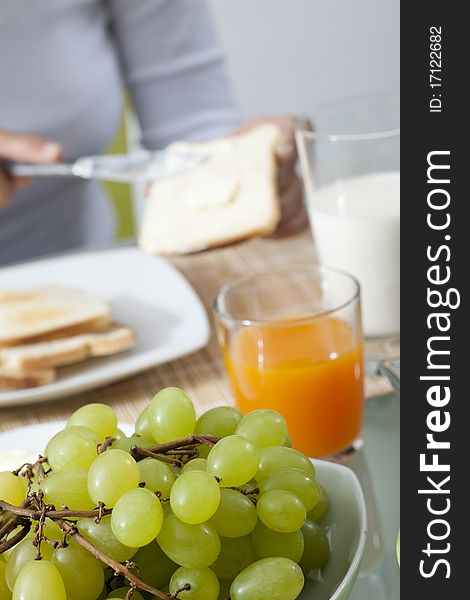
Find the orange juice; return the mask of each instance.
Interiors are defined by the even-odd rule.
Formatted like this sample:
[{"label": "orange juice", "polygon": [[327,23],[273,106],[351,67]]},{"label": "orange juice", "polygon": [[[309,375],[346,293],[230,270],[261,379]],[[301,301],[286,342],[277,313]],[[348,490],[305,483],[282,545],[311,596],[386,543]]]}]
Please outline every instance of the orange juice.
[{"label": "orange juice", "polygon": [[287,420],[294,448],[310,456],[326,456],[345,449],[360,436],[363,417],[363,346],[359,344],[350,325],[339,318],[323,317],[304,323],[289,323],[281,321],[267,325],[255,325],[243,328],[236,332],[224,350],[225,361],[239,407],[244,413],[258,408],[269,408],[279,411]]}]

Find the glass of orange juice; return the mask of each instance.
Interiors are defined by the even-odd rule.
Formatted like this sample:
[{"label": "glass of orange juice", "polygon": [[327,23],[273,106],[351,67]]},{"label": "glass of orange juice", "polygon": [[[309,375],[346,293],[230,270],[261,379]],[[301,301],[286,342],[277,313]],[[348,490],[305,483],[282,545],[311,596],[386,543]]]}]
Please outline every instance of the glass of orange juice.
[{"label": "glass of orange juice", "polygon": [[217,332],[229,376],[237,403],[243,413],[258,409],[275,409],[287,419],[293,447],[312,457],[330,457],[346,452],[360,444],[364,407],[363,384],[363,337],[361,321],[360,290],[357,280],[346,273],[322,267],[307,266],[294,268],[284,267],[265,273],[246,276],[224,286],[215,298],[214,309]]}]

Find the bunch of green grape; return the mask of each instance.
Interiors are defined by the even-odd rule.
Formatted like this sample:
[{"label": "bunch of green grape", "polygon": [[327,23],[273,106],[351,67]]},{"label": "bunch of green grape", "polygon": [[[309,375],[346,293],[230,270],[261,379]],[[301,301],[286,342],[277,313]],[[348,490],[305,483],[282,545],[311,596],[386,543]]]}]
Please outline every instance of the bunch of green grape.
[{"label": "bunch of green grape", "polygon": [[[315,569],[321,569],[329,559],[328,532],[317,522],[328,508],[327,491],[316,481],[314,466],[307,457],[290,447],[286,422],[279,413],[269,410],[257,410],[243,416],[235,409],[227,406],[211,409],[196,420],[195,409],[189,397],[179,388],[166,388],[158,393],[136,420],[134,435],[127,437],[117,429],[117,417],[109,406],[98,404],[85,405],[72,414],[66,426],[49,441],[45,450],[45,476],[37,474],[31,479],[9,472],[0,473],[0,499],[19,507],[27,494],[41,493],[45,504],[74,511],[91,511],[99,507],[107,509],[103,517],[70,519],[82,536],[112,560],[130,565],[138,579],[170,596],[178,591],[179,600],[296,600],[303,589],[305,576]],[[129,591],[129,583],[74,540],[73,534],[65,537],[58,524],[47,517],[43,526],[41,560],[37,560],[37,533],[34,526],[23,540],[0,556],[0,599],[5,600],[100,600],[108,598],[125,598]],[[173,455],[170,450],[162,460],[136,454],[135,447],[148,448],[197,435],[186,456],[183,448]],[[132,599],[139,600],[154,597],[143,590],[133,590]],[[206,435],[206,445],[198,443]]]}]

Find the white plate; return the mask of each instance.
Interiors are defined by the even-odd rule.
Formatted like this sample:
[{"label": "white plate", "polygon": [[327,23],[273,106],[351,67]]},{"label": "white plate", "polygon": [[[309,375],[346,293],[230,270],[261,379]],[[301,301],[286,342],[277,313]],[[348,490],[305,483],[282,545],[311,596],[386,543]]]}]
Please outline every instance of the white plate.
[{"label": "white plate", "polygon": [[[347,600],[355,584],[365,546],[367,531],[367,521],[364,497],[359,481],[353,471],[345,466],[323,461],[314,460],[317,478],[328,491],[330,503],[327,512],[319,522],[328,529],[330,538],[331,558],[321,573],[321,580],[317,581],[310,575],[298,600]],[[31,461],[44,451],[47,441],[64,426],[66,422],[55,422],[31,426],[0,434],[0,470],[13,470],[25,462]],[[133,426],[129,424],[119,425],[128,436],[133,430]],[[15,449],[22,449],[20,453]]]},{"label": "white plate", "polygon": [[79,364],[59,368],[57,381],[49,385],[30,389],[0,392],[0,407],[47,400],[85,391],[121,379],[198,350],[207,344],[210,331],[206,312],[199,298],[184,277],[165,260],[147,255],[132,246],[108,250],[85,252],[61,256],[0,269],[0,288],[27,287],[38,285],[66,285],[81,288],[109,302],[114,320],[132,326],[136,334],[137,342],[135,348],[130,351],[110,357],[94,358]]}]

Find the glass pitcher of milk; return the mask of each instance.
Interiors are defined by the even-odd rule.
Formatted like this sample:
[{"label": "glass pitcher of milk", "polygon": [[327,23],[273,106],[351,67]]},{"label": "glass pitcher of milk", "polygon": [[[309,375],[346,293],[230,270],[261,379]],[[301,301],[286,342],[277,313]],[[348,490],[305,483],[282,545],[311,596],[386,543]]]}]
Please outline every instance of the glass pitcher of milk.
[{"label": "glass pitcher of milk", "polygon": [[296,135],[310,221],[320,262],[326,266],[342,269],[354,275],[361,283],[364,329],[367,338],[398,338],[400,323],[400,238],[399,107],[398,97],[386,94],[360,96],[324,105],[314,112],[314,132],[298,128]]}]

